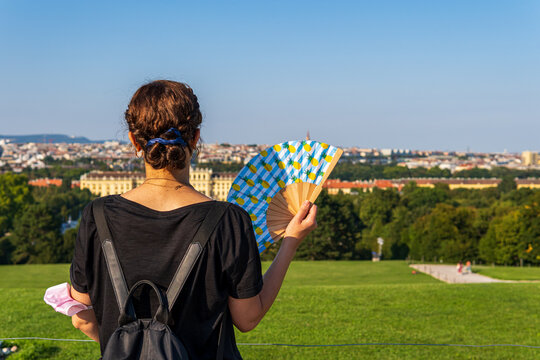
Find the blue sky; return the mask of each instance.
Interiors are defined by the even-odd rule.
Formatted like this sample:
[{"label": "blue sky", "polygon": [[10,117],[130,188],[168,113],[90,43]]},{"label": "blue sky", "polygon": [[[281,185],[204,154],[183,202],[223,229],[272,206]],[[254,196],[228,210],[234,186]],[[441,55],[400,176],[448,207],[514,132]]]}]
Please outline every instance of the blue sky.
[{"label": "blue sky", "polygon": [[127,139],[122,116],[130,97],[139,86],[150,80],[165,78],[186,82],[194,88],[205,116],[202,135],[205,142],[272,143],[304,137],[308,129],[314,139],[344,146],[358,145],[363,147],[492,151],[540,150],[540,1],[507,1],[318,1],[136,2],[12,1],[0,0],[0,134],[63,133],[97,139]]}]

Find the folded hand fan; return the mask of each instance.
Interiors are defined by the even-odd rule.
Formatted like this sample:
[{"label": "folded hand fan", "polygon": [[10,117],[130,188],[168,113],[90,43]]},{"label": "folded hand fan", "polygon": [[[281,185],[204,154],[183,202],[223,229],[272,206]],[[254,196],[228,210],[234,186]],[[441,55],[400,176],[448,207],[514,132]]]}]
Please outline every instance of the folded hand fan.
[{"label": "folded hand fan", "polygon": [[275,145],[264,150],[248,162],[235,179],[229,192],[227,200],[242,207],[250,214],[260,254],[283,235],[288,224],[305,200],[314,202],[320,193],[324,183],[342,154],[342,150],[324,143],[308,140],[303,141],[291,141]]}]

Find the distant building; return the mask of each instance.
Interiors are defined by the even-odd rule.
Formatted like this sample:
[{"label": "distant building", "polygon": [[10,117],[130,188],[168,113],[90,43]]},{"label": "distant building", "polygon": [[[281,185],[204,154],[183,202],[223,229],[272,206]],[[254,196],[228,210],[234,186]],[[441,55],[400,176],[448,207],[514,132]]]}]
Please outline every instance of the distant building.
[{"label": "distant building", "polygon": [[433,188],[437,184],[447,184],[450,190],[461,188],[459,189],[483,189],[497,187],[500,183],[502,179],[474,179],[470,178],[464,179],[463,178],[451,179],[441,178],[443,179],[431,178],[433,179],[425,178],[418,178],[416,179],[401,179],[394,182],[400,190],[404,186],[413,181],[415,182],[418,187],[428,187]]},{"label": "distant building", "polygon": [[540,179],[536,178],[531,178],[533,179],[515,179],[516,185],[517,185],[517,189],[525,188],[536,189],[540,189]]},{"label": "distant building", "polygon": [[39,187],[44,187],[55,186],[59,187],[62,185],[63,181],[62,179],[52,178],[54,179],[45,178],[41,178],[39,179],[35,179],[27,181],[29,185]]},{"label": "distant building", "polygon": [[[89,189],[91,192],[100,196],[105,196],[113,194],[120,194],[128,191],[142,184],[145,179],[145,174],[140,172],[114,172],[92,171],[92,172],[82,175],[80,179],[80,189]],[[213,173],[212,169],[195,169],[190,170],[190,183],[196,190],[216,200],[225,201],[227,197],[229,190],[237,173]]]},{"label": "distant building", "polygon": [[539,164],[540,158],[539,154],[537,152],[529,151],[526,151],[522,152],[522,164],[526,166],[536,165]]},{"label": "distant building", "polygon": [[219,173],[213,174],[211,182],[212,182],[212,193],[211,197],[217,200],[226,201],[228,194],[233,182],[237,175],[236,173],[226,172]]},{"label": "distant building", "polygon": [[115,194],[120,194],[128,191],[142,184],[145,179],[145,174],[140,172],[99,171],[92,171],[92,172],[84,174],[80,177],[80,189],[88,189],[93,193],[100,196],[105,196]]},{"label": "distant building", "polygon": [[371,191],[375,188],[384,189],[394,188],[400,191],[404,186],[411,182],[415,182],[418,187],[428,187],[433,188],[437,184],[444,184],[448,185],[450,189],[464,188],[467,189],[481,189],[493,187],[497,187],[501,180],[499,179],[448,179],[444,178],[440,179],[434,178],[412,178],[408,179],[384,180],[356,181],[342,181],[338,179],[333,179],[327,180],[323,187],[326,188],[329,194],[336,194],[340,192],[348,194],[354,191],[360,191],[364,192]]},{"label": "distant building", "polygon": [[359,192],[357,191],[366,192],[371,191],[375,188],[383,189],[394,188],[398,187],[389,180],[382,180],[360,181],[356,181],[352,182],[348,181],[342,181],[338,179],[328,179],[322,187],[327,190],[329,194],[334,195],[339,193],[340,191],[345,194],[349,194],[354,191]]},{"label": "distant building", "polygon": [[212,197],[212,193],[213,187],[212,180],[213,170],[208,168],[204,169],[193,169],[193,167],[190,171],[190,184],[198,191],[206,195],[207,196]]},{"label": "distant building", "polygon": [[[385,189],[394,188],[401,192],[403,187],[409,183],[414,181],[418,187],[428,187],[433,188],[437,184],[446,184],[451,189],[484,189],[497,187],[500,183],[502,179],[458,179],[436,178],[412,178],[408,179],[386,180],[354,181],[342,181],[338,179],[328,179],[323,186],[331,195],[338,194],[340,191],[345,194],[349,194],[354,191],[359,192],[364,192],[373,191],[374,188]],[[515,179],[517,189],[525,188],[536,189],[540,189],[540,179]]]}]

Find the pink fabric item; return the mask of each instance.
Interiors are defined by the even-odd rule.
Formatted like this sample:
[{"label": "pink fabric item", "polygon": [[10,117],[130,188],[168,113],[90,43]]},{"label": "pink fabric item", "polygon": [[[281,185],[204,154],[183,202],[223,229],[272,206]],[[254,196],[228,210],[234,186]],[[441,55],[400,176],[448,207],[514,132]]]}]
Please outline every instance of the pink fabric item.
[{"label": "pink fabric item", "polygon": [[72,316],[83,310],[91,309],[92,307],[83,304],[73,299],[70,295],[70,285],[67,283],[64,283],[51,287],[47,289],[44,296],[44,300],[46,303],[54,308],[54,310],[68,316]]}]

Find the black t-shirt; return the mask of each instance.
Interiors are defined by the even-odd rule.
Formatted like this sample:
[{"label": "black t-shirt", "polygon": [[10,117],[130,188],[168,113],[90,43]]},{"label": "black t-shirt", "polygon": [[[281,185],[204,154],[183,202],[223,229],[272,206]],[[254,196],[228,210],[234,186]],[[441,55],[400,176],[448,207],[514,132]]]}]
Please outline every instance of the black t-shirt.
[{"label": "black t-shirt", "polygon": [[[174,320],[173,330],[186,346],[191,359],[215,359],[221,320],[227,305],[227,297],[242,298],[253,297],[261,291],[263,284],[259,252],[248,213],[236,205],[231,205],[212,234],[175,304],[171,314]],[[217,205],[216,201],[203,202],[168,211],[156,211],[117,195],[106,197],[104,209],[105,215],[128,287],[129,289],[139,280],[151,280],[165,292],[189,245],[209,209]],[[92,203],[84,208],[70,272],[72,286],[79,292],[89,294],[98,321],[101,351],[103,352],[110,336],[118,326],[119,310],[104,258],[92,211]],[[139,318],[150,318],[151,312],[143,310],[150,304],[153,313],[157,308],[157,298],[144,288],[136,296],[137,300],[134,304]],[[235,340],[232,322],[229,315],[226,322],[225,359],[241,359]]]}]

